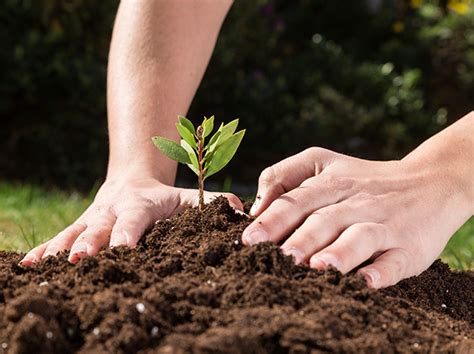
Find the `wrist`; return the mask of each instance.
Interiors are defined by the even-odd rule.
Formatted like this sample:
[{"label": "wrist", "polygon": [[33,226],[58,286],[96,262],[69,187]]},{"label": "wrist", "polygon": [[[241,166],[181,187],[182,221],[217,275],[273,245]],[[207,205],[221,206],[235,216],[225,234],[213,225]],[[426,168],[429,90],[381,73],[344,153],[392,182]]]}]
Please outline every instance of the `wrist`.
[{"label": "wrist", "polygon": [[451,195],[453,194],[459,198],[459,202],[463,209],[469,211],[469,216],[474,215],[474,181],[472,176],[474,175],[474,164],[473,160],[474,144],[472,136],[474,136],[474,113],[471,113],[462,118],[452,125],[431,138],[425,142],[405,157],[402,161],[413,170],[418,171],[427,171],[432,178],[433,183],[439,183],[443,192]]},{"label": "wrist", "polygon": [[111,157],[108,164],[106,179],[110,181],[115,180],[123,181],[125,180],[148,179],[154,179],[162,183],[170,186],[174,185],[177,167],[175,161],[161,159],[160,156],[149,158],[142,157],[132,158],[122,157],[119,159],[114,159]]}]

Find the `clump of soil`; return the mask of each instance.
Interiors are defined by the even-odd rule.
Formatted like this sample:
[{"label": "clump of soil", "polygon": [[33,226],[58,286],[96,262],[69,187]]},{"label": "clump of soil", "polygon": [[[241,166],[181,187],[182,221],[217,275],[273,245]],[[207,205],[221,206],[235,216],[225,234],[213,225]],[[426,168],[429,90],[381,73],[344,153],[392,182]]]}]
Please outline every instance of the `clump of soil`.
[{"label": "clump of soil", "polygon": [[267,243],[245,248],[241,243],[241,233],[249,222],[246,217],[235,213],[223,198],[218,198],[206,207],[202,214],[195,209],[188,209],[181,215],[159,222],[145,235],[136,249],[119,248],[103,250],[97,257],[84,258],[75,266],[68,264],[65,255],[47,259],[35,268],[24,269],[16,265],[22,255],[10,252],[0,252],[0,353],[65,353],[72,352],[93,353],[189,353],[300,353],[339,352],[356,353],[433,352],[472,352],[474,332],[474,276],[472,272],[453,272],[439,261],[421,275],[382,291],[369,290],[362,278],[352,274],[344,276],[333,269],[321,272],[293,264],[291,258],[281,254],[277,246]]}]

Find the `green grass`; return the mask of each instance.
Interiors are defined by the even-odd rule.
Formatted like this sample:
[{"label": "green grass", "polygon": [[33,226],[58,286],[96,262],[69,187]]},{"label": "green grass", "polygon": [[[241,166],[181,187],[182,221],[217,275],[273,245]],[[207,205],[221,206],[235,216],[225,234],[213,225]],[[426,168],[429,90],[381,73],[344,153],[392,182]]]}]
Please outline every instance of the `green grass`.
[{"label": "green grass", "polygon": [[[47,190],[29,185],[16,185],[0,181],[0,249],[20,251],[25,251],[37,245],[55,235],[71,223],[85,210],[92,200],[95,190],[88,196],[84,196],[77,193],[67,193],[55,190]],[[442,259],[456,269],[474,269],[474,216],[454,235],[442,255]]]},{"label": "green grass", "polygon": [[83,196],[77,193],[67,193],[55,190],[47,190],[30,185],[15,185],[0,181],[0,249],[20,251],[25,251],[37,245],[55,235],[76,219],[85,210],[92,200],[92,196]]}]

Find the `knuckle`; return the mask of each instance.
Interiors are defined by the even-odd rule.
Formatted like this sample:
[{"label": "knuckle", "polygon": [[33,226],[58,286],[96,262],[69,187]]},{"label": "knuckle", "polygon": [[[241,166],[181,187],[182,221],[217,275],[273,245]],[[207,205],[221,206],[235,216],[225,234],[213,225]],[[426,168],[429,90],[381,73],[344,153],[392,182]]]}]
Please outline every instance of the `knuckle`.
[{"label": "knuckle", "polygon": [[277,178],[275,171],[275,168],[272,166],[264,169],[261,173],[259,178],[259,182],[262,183],[267,184],[276,182]]},{"label": "knuckle", "polygon": [[381,224],[373,223],[357,223],[359,224],[354,224],[349,227],[350,231],[357,234],[370,237],[378,237],[386,233],[385,231],[385,227]]},{"label": "knuckle", "polygon": [[388,231],[386,226],[382,224],[374,223],[359,223],[351,225],[348,229],[348,233],[356,235],[359,238],[363,238],[367,240],[374,245],[376,249],[381,249],[386,242],[386,239],[388,235]]},{"label": "knuckle", "polygon": [[391,264],[391,269],[385,272],[387,277],[390,278],[390,282],[393,284],[397,283],[400,280],[415,274],[410,274],[408,270],[409,270],[413,259],[413,255],[408,251],[404,249],[399,249],[397,253],[398,255],[397,257],[393,257]]},{"label": "knuckle", "polygon": [[[110,226],[106,225],[95,225],[91,227],[90,227],[88,231],[87,230],[87,236],[103,235],[104,234],[110,233],[112,229]],[[83,235],[84,239],[86,236],[86,235]]]},{"label": "knuckle", "polygon": [[323,223],[331,219],[333,215],[333,211],[329,210],[325,210],[328,208],[322,208],[324,209],[317,210],[311,213],[311,214],[309,217],[311,220],[319,223]]},{"label": "knuckle", "polygon": [[348,230],[351,233],[361,235],[361,236],[366,235],[371,235],[375,233],[374,231],[374,227],[372,224],[364,223],[357,223],[359,224],[354,224],[349,227]]},{"label": "knuckle", "polygon": [[328,150],[320,147],[310,147],[306,149],[301,153],[310,156],[313,158],[316,158],[325,156],[327,154]]},{"label": "knuckle", "polygon": [[309,188],[314,187],[317,180],[315,177],[312,177],[305,180],[300,184],[300,188]]}]

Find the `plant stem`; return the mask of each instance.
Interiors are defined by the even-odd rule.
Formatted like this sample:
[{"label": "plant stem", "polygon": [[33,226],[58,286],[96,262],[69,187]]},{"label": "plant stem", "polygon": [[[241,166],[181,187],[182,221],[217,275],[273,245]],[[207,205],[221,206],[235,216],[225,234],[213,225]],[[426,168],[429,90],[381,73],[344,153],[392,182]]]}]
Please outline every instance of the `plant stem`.
[{"label": "plant stem", "polygon": [[204,207],[204,155],[203,157],[204,149],[204,141],[203,130],[201,126],[197,130],[197,134],[198,140],[197,144],[198,162],[199,166],[198,173],[199,203],[198,207],[201,212]]}]

